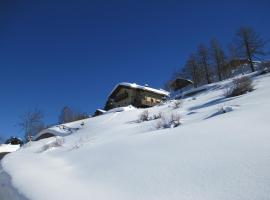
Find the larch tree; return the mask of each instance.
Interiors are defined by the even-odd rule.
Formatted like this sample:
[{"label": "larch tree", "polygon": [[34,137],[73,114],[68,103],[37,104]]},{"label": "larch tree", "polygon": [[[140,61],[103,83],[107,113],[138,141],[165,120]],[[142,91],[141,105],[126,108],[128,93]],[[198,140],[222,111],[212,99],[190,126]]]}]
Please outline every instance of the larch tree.
[{"label": "larch tree", "polygon": [[195,89],[197,87],[198,87],[201,81],[200,64],[199,66],[197,58],[195,54],[191,54],[188,59],[183,70],[187,77],[191,77],[192,80],[194,84]]},{"label": "larch tree", "polygon": [[75,121],[85,119],[89,117],[87,113],[83,112],[80,112],[73,109],[70,107],[66,106],[64,107],[63,107],[60,113],[58,122],[61,124]]},{"label": "larch tree", "polygon": [[242,27],[237,31],[236,36],[236,42],[238,47],[245,58],[248,59],[251,69],[252,72],[256,71],[255,70],[253,60],[256,56],[263,55],[265,55],[264,48],[266,44],[266,43],[256,31],[250,27]]},{"label": "larch tree", "polygon": [[226,59],[224,51],[222,47],[218,41],[217,39],[213,38],[211,41],[211,55],[213,62],[214,66],[215,66],[218,77],[219,82],[220,81],[224,78],[225,74],[225,71]]},{"label": "larch tree", "polygon": [[73,110],[69,107],[68,106],[64,106],[61,111],[60,113],[58,122],[61,124],[64,123],[72,122],[74,120],[74,116],[75,114]]},{"label": "larch tree", "polygon": [[212,77],[212,75],[210,63],[210,59],[209,50],[204,44],[200,44],[198,47],[198,55],[199,63],[201,66],[204,72],[206,80],[208,84],[212,83],[211,75]]}]

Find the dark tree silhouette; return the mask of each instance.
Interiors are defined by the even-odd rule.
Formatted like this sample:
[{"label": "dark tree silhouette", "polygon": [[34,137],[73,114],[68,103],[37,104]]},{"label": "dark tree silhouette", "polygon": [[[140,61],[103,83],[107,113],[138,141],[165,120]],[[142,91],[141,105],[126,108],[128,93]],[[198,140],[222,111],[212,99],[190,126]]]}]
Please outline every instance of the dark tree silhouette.
[{"label": "dark tree silhouette", "polygon": [[198,54],[199,62],[201,66],[204,71],[206,80],[208,84],[212,83],[211,77],[210,60],[209,54],[209,50],[204,44],[200,44],[198,47]]},{"label": "dark tree silhouette", "polygon": [[192,80],[194,84],[195,89],[200,84],[201,80],[201,76],[200,65],[199,66],[198,61],[195,55],[193,54],[191,54],[188,59],[185,65],[185,67],[183,71],[187,74],[188,77],[191,77]]},{"label": "dark tree silhouette", "polygon": [[236,40],[238,48],[240,49],[242,54],[248,59],[252,72],[256,71],[255,70],[253,62],[254,57],[257,55],[265,55],[264,48],[266,44],[266,43],[256,31],[250,27],[242,27],[237,31],[236,36]]},{"label": "dark tree silhouette", "polygon": [[76,111],[73,109],[67,106],[65,106],[61,111],[59,117],[59,121],[57,121],[61,124],[75,121],[84,119],[88,118],[88,114],[83,112]]},{"label": "dark tree silhouette", "polygon": [[211,41],[211,51],[213,63],[216,69],[219,81],[221,81],[225,75],[225,71],[226,59],[224,51],[221,46],[217,39],[213,38]]}]

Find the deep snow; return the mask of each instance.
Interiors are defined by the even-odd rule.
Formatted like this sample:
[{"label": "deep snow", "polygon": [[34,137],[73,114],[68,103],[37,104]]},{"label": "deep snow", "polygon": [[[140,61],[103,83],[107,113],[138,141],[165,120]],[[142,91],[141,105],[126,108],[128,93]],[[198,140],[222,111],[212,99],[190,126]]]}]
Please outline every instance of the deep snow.
[{"label": "deep snow", "polygon": [[[18,151],[7,156],[2,162],[3,168],[12,178],[13,186],[29,199],[38,200],[63,199],[124,200],[198,200],[202,199],[213,200],[265,200],[270,199],[270,126],[269,122],[270,108],[270,74],[254,78],[255,91],[235,98],[225,98],[223,94],[226,87],[230,86],[230,80],[208,85],[207,90],[194,96],[185,98],[183,103],[183,107],[178,109],[173,108],[174,101],[148,109],[151,115],[162,112],[166,115],[173,113],[180,113],[182,117],[182,125],[173,129],[156,130],[157,120],[138,123],[138,116],[145,110],[141,109],[125,110],[121,112],[113,112],[97,117],[85,120],[84,126],[68,136],[47,139],[27,144]],[[65,125],[75,127],[80,125],[81,121]],[[223,113],[223,108],[229,112]]]},{"label": "deep snow", "polygon": [[11,181],[11,179],[9,175],[3,171],[1,165],[0,166],[0,199],[3,200],[26,200],[23,196],[19,194],[15,188],[13,188]]}]

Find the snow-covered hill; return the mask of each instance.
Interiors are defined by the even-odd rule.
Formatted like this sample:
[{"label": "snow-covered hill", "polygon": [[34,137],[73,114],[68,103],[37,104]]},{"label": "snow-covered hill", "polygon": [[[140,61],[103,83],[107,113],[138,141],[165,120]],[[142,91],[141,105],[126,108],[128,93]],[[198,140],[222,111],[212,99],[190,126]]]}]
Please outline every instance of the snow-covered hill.
[{"label": "snow-covered hill", "polygon": [[[160,112],[167,116],[173,113],[180,113],[182,125],[178,127],[160,130],[156,128],[159,119],[138,123],[138,117],[145,109],[130,109],[120,112],[111,112],[105,115],[85,120],[84,126],[76,132],[65,137],[51,138],[27,144],[18,151],[9,155],[3,159],[2,164],[4,171],[12,177],[13,186],[28,199],[37,200],[68,200],[81,199],[104,200],[222,200],[265,200],[270,199],[270,126],[269,122],[270,108],[270,74],[254,78],[255,91],[241,96],[230,98],[224,98],[224,90],[231,84],[230,80],[208,85],[205,91],[184,99],[183,106],[177,109],[173,108],[174,101],[148,109],[151,116],[156,115]],[[66,124],[67,127],[78,127],[82,121]],[[221,108],[229,112],[222,114]]]}]

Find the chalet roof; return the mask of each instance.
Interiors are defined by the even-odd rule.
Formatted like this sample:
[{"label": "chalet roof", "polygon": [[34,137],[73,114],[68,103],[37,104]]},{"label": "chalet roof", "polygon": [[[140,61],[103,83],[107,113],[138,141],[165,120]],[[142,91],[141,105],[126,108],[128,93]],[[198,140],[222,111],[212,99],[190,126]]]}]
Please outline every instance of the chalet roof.
[{"label": "chalet roof", "polygon": [[173,88],[174,91],[178,90],[185,87],[189,85],[192,85],[193,83],[194,82],[188,79],[186,79],[179,77],[175,79],[170,83],[170,87]]},{"label": "chalet roof", "polygon": [[0,144],[0,153],[8,153],[16,151],[20,148],[20,145],[5,144]]},{"label": "chalet roof", "polygon": [[102,109],[97,109],[96,112],[104,113],[108,112]]},{"label": "chalet roof", "polygon": [[166,96],[169,96],[169,92],[166,91],[162,89],[155,89],[148,86],[142,86],[135,83],[122,82],[115,86],[113,90],[112,91],[109,96],[111,97],[115,92],[115,91],[119,89],[117,88],[123,87],[135,89],[143,90],[158,94]]}]

